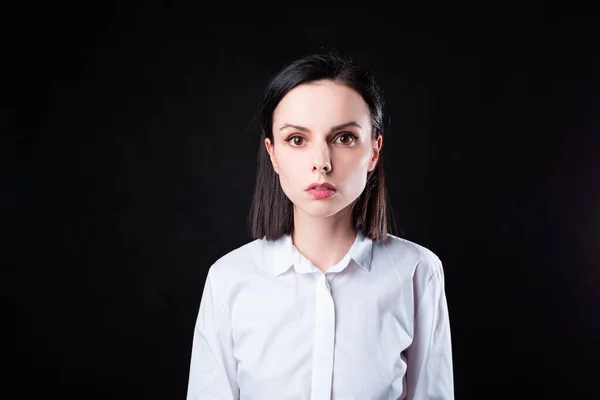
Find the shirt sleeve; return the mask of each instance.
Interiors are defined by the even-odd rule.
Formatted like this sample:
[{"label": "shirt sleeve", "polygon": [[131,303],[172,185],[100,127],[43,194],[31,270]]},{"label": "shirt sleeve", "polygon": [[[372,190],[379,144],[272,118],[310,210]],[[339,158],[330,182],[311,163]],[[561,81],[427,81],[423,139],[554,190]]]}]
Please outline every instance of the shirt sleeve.
[{"label": "shirt sleeve", "polygon": [[237,365],[233,352],[233,344],[230,319],[227,312],[228,307],[224,302],[218,301],[218,291],[209,271],[203,291],[197,319],[194,330],[190,366],[187,396],[187,400],[239,400],[239,395],[236,376]]},{"label": "shirt sleeve", "polygon": [[406,351],[407,363],[407,400],[449,400],[454,399],[454,391],[451,340],[450,324],[444,285],[444,274],[439,259],[434,262],[435,266],[433,273],[421,290],[415,289],[422,294],[417,299],[418,301],[414,319],[413,342]]}]

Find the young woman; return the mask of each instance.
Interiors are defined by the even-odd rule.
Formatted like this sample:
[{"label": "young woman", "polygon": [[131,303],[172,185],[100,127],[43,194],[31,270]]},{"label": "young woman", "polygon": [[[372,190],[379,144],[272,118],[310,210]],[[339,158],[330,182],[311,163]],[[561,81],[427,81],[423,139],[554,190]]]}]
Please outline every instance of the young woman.
[{"label": "young woman", "polygon": [[255,195],[251,213],[251,228],[255,240],[224,255],[211,266],[205,284],[193,338],[187,399],[313,400],[453,399],[453,376],[450,331],[441,260],[429,249],[388,233],[388,208],[382,156],[383,131],[382,96],[373,78],[358,63],[334,54],[317,54],[295,61],[277,74],[269,84],[263,98],[261,115],[262,135]]}]

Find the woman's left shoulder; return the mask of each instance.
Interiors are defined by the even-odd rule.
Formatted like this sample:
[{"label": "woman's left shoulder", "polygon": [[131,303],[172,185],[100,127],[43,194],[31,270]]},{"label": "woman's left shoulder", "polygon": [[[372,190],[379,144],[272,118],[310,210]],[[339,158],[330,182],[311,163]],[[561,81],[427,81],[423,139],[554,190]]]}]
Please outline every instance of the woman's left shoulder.
[{"label": "woman's left shoulder", "polygon": [[442,272],[442,262],[435,252],[423,245],[407,239],[389,234],[386,240],[375,242],[375,253],[379,253],[379,255],[389,259],[395,264],[399,263],[412,266],[416,269],[427,270],[427,275],[431,276],[436,273]]}]

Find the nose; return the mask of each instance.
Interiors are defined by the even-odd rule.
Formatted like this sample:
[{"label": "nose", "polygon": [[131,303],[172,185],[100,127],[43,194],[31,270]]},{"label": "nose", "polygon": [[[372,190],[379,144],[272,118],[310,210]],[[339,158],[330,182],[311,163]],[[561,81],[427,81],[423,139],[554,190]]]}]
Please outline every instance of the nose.
[{"label": "nose", "polygon": [[327,174],[331,172],[332,168],[330,151],[329,147],[326,143],[322,143],[318,145],[315,145],[315,149],[313,155],[313,171],[323,174]]}]

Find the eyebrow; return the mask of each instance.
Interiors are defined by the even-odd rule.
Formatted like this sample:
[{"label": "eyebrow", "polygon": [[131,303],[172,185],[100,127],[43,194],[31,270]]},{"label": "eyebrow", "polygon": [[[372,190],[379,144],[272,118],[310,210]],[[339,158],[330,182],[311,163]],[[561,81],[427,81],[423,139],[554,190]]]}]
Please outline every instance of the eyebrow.
[{"label": "eyebrow", "polygon": [[[357,122],[352,121],[347,123],[346,123],[332,127],[330,130],[330,132],[338,131],[339,130],[353,126],[354,127],[358,127],[359,129],[363,129],[362,128]],[[304,132],[311,132],[308,128],[296,125],[289,124],[285,123],[280,129],[280,131],[281,131],[288,128],[292,128],[299,131]]]}]

